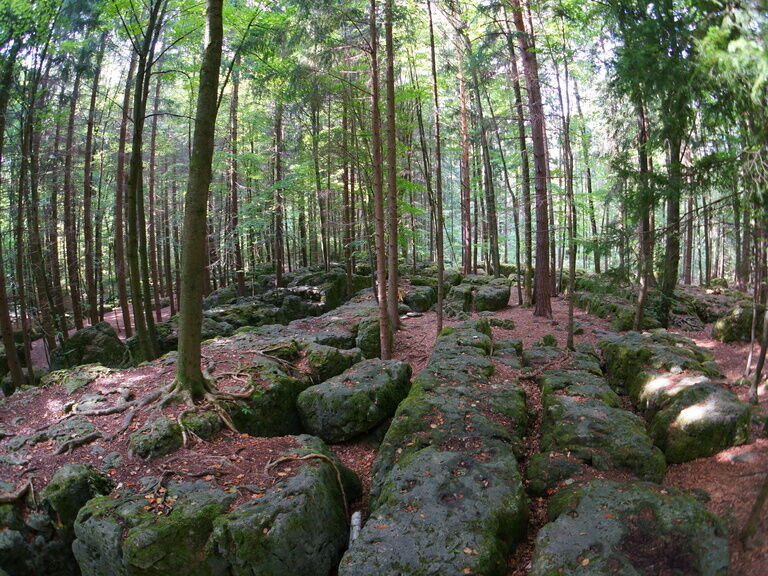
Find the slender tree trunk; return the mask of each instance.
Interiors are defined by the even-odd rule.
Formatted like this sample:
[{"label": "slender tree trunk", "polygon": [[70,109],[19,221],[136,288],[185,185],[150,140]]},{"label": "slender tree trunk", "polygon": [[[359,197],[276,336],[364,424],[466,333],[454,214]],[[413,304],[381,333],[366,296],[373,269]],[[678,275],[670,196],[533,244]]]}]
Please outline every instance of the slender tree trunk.
[{"label": "slender tree trunk", "polygon": [[64,190],[64,223],[66,247],[66,258],[70,297],[75,326],[78,330],[83,328],[83,312],[81,302],[81,294],[79,276],[79,263],[77,247],[78,246],[74,211],[75,207],[73,173],[75,119],[79,94],[81,75],[79,66],[74,80],[70,103],[69,118],[65,145]]},{"label": "slender tree trunk", "polygon": [[582,121],[580,130],[581,134],[581,144],[583,160],[585,168],[586,188],[590,226],[593,239],[594,270],[596,274],[601,274],[601,269],[600,261],[601,251],[600,239],[598,232],[594,202],[593,185],[589,146],[589,139],[586,128],[586,119],[582,111],[580,94],[577,79],[573,78],[574,93],[577,106],[577,112]]},{"label": "slender tree trunk", "polygon": [[[239,232],[239,185],[238,162],[238,140],[239,136],[238,125],[239,91],[239,71],[236,67],[232,73],[232,91],[229,122],[230,130],[230,187],[231,235],[234,251],[235,281],[236,291],[239,297],[246,296],[245,275]],[[234,63],[235,67],[239,66],[239,59]],[[306,265],[306,254],[305,252],[303,265]]]},{"label": "slender tree trunk", "polygon": [[392,342],[387,305],[387,264],[385,234],[383,167],[381,148],[381,120],[379,86],[378,55],[378,31],[376,15],[376,0],[370,0],[369,16],[370,20],[371,78],[371,142],[373,181],[373,197],[375,230],[374,235],[376,254],[376,261],[377,297],[379,309],[380,349],[380,357],[385,360],[391,359],[392,353]]},{"label": "slender tree trunk", "polygon": [[548,174],[547,163],[546,138],[542,98],[539,81],[536,55],[525,27],[520,0],[512,0],[513,18],[519,34],[518,38],[519,46],[522,55],[528,92],[535,171],[536,213],[536,236],[537,240],[534,295],[535,303],[534,316],[552,317],[550,297],[549,235],[548,214],[547,179]]},{"label": "slender tree trunk", "polygon": [[148,181],[149,213],[149,242],[148,246],[150,271],[156,322],[162,322],[160,295],[160,279],[158,259],[158,250],[156,216],[156,196],[157,172],[156,161],[157,133],[160,93],[160,76],[156,81],[153,102],[153,111],[150,135],[150,151]]},{"label": "slender tree trunk", "polygon": [[150,5],[147,23],[139,50],[134,94],[132,151],[130,159],[126,192],[127,220],[127,258],[130,277],[131,300],[140,354],[145,361],[157,357],[157,343],[152,314],[147,257],[145,216],[143,208],[143,161],[142,157],[144,124],[155,48],[162,26],[165,6],[168,0],[153,0]]},{"label": "slender tree trunk", "polygon": [[276,279],[276,286],[281,287],[284,268],[284,235],[283,231],[284,205],[284,200],[281,181],[283,176],[282,173],[283,106],[282,102],[278,100],[275,106],[274,151],[274,170],[275,198],[274,225],[275,229],[274,244],[274,256]]},{"label": "slender tree trunk", "polygon": [[444,254],[444,236],[443,232],[444,226],[443,201],[441,122],[436,61],[436,54],[431,0],[427,0],[429,17],[430,59],[432,78],[432,87],[435,141],[435,153],[434,168],[435,178],[436,222],[435,226],[436,236],[436,254],[438,270],[437,279],[437,324],[436,329],[438,336],[442,330],[443,322],[444,278],[445,259]]},{"label": "slender tree trunk", "polygon": [[662,284],[662,293],[664,297],[662,303],[662,322],[664,326],[668,325],[672,299],[677,285],[680,254],[680,200],[682,185],[682,169],[680,156],[682,144],[681,139],[675,135],[669,138],[669,188],[667,198],[667,211],[664,276]]},{"label": "slender tree trunk", "polygon": [[208,191],[211,182],[219,77],[223,39],[222,10],[223,0],[207,0],[207,40],[200,73],[200,86],[198,94],[190,171],[185,200],[180,326],[176,381],[176,389],[193,401],[202,398],[210,387],[201,371],[202,281],[205,264]]},{"label": "slender tree trunk", "polygon": [[99,223],[94,223],[92,215],[93,189],[94,128],[96,116],[96,107],[102,63],[106,45],[107,33],[103,31],[97,53],[89,107],[84,155],[83,210],[83,230],[85,249],[85,273],[87,292],[88,314],[89,322],[93,325],[99,322],[98,290],[96,280],[94,248],[94,228]]},{"label": "slender tree trunk", "polygon": [[684,250],[683,265],[683,283],[686,285],[692,285],[692,279],[693,245],[693,218],[694,214],[693,201],[693,193],[688,193],[688,213],[685,224],[686,236],[686,241]]},{"label": "slender tree trunk", "polygon": [[[57,319],[57,335],[63,340],[68,339],[68,329],[64,301],[59,253],[59,235],[58,231],[59,221],[58,210],[59,170],[51,169],[52,176],[48,233],[48,249],[47,254],[51,272],[54,315]],[[54,166],[59,166],[60,159],[61,121],[57,119],[55,129],[53,159]],[[64,101],[64,92],[63,87],[58,98],[59,108],[63,109]]]},{"label": "slender tree trunk", "polygon": [[[24,377],[16,350],[9,310],[6,288],[5,268],[4,264],[6,260],[3,253],[2,236],[2,230],[0,227],[0,330],[10,374],[10,381],[2,381],[0,385],[5,396],[9,396],[24,383]],[[0,56],[0,166],[2,162],[7,120],[7,110],[10,97],[10,93],[14,78],[13,74],[15,62],[22,45],[18,39],[14,39],[13,44],[7,53]]]},{"label": "slender tree trunk", "polygon": [[386,68],[385,75],[386,93],[387,179],[387,210],[386,231],[388,244],[387,307],[390,327],[392,331],[396,330],[399,324],[398,303],[398,285],[399,281],[398,258],[398,208],[397,203],[398,197],[397,174],[397,132],[395,106],[394,49],[393,34],[394,0],[386,0],[385,9],[385,40]]},{"label": "slender tree trunk", "polygon": [[633,324],[633,329],[638,330],[642,329],[644,312],[648,291],[650,285],[653,265],[653,258],[652,233],[650,219],[650,214],[653,202],[650,186],[650,172],[648,158],[648,136],[644,105],[642,101],[638,101],[636,105],[638,116],[638,150],[640,198],[639,205],[639,221],[640,233],[639,260],[638,258],[640,284]]},{"label": "slender tree trunk", "polygon": [[114,239],[115,269],[119,304],[124,322],[126,337],[132,337],[133,331],[130,309],[128,301],[127,278],[124,232],[124,213],[126,178],[125,170],[127,133],[130,114],[131,91],[133,86],[136,57],[134,53],[131,58],[127,74],[118,139],[117,164],[115,194]]},{"label": "slender tree trunk", "polygon": [[705,257],[704,276],[704,284],[709,286],[712,275],[711,237],[710,232],[711,217],[709,207],[706,198],[706,193],[702,197],[702,208],[704,223],[704,253]]},{"label": "slender tree trunk", "polygon": [[461,189],[460,201],[461,215],[462,247],[462,273],[467,274],[472,274],[472,235],[470,185],[470,150],[468,120],[468,110],[466,88],[463,72],[463,62],[460,62],[458,71],[460,116],[460,140],[461,146],[460,167]]},{"label": "slender tree trunk", "polygon": [[344,236],[343,240],[344,258],[346,273],[346,298],[352,298],[353,286],[352,239],[353,230],[350,191],[350,178],[351,172],[350,153],[348,141],[349,120],[348,99],[348,94],[345,90],[343,100],[342,123],[342,152],[343,156],[342,160],[343,164],[342,172],[343,194],[343,232]]},{"label": "slender tree trunk", "polygon": [[[514,98],[515,117],[518,129],[518,148],[520,155],[520,164],[522,184],[522,211],[524,222],[524,256],[525,266],[523,287],[524,303],[529,305],[533,303],[532,215],[530,165],[526,139],[526,132],[524,110],[519,71],[514,43],[514,35],[510,29],[506,33],[507,45],[511,70],[511,76]],[[504,8],[505,19],[508,19],[506,8]]]}]

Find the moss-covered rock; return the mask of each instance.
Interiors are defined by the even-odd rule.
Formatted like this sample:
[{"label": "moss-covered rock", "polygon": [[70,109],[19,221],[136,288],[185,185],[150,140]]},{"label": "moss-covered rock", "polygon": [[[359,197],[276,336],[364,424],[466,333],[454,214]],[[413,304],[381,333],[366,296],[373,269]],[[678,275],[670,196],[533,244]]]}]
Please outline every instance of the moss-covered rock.
[{"label": "moss-covered rock", "polygon": [[74,538],[73,528],[75,520],[80,509],[94,496],[108,494],[111,490],[113,485],[108,476],[89,464],[68,464],[59,469],[45,488],[41,492],[42,502],[50,508],[58,521],[57,525],[64,540],[71,542]]},{"label": "moss-covered rock", "polygon": [[712,278],[709,283],[710,288],[716,288],[727,289],[729,288],[728,281],[723,278]]},{"label": "moss-covered rock", "polygon": [[709,364],[713,359],[711,353],[697,346],[690,339],[662,330],[649,333],[630,332],[620,335],[607,332],[601,333],[602,338],[600,345],[605,362],[607,378],[612,387],[627,394],[636,402],[641,394],[644,386],[661,374],[673,371],[686,371],[713,376],[719,375],[715,366]]},{"label": "moss-covered rock", "polygon": [[513,543],[524,534],[527,516],[527,503],[516,461],[503,442],[488,439],[472,449],[454,451],[436,446],[430,446],[402,458],[388,474],[375,507],[361,533],[344,556],[339,567],[339,576],[362,576],[388,574],[407,574],[411,576],[453,574],[506,575],[506,557]]},{"label": "moss-covered rock", "polygon": [[430,286],[413,286],[408,290],[406,291],[402,301],[411,308],[414,312],[427,312],[436,301],[436,290]]},{"label": "moss-covered rock", "polygon": [[[712,330],[712,337],[723,342],[727,343],[739,341],[750,341],[754,310],[751,302],[743,302],[738,304],[717,320],[714,324]],[[756,327],[762,326],[764,313],[763,307],[758,307]]]},{"label": "moss-covered rock", "polygon": [[544,496],[554,491],[560,483],[583,473],[586,467],[580,460],[556,453],[537,453],[530,459],[526,472],[526,476],[528,483],[528,492],[535,496]]},{"label": "moss-covered rock", "polygon": [[497,279],[488,284],[480,286],[474,291],[472,305],[476,312],[500,310],[508,306],[510,295],[510,287],[509,282],[505,279]]},{"label": "moss-covered rock", "polygon": [[184,429],[204,440],[212,439],[221,429],[223,424],[220,416],[213,412],[206,412],[194,410],[183,413],[181,420],[181,424]]},{"label": "moss-covered rock", "polygon": [[106,322],[102,322],[77,331],[59,346],[51,352],[51,368],[55,370],[87,364],[100,364],[104,366],[115,368],[124,366],[128,359],[128,350],[125,344],[120,340],[112,326]]},{"label": "moss-covered rock", "polygon": [[598,376],[591,372],[583,370],[555,370],[546,372],[539,380],[539,384],[545,397],[561,392],[569,396],[588,398],[599,400],[609,406],[617,408],[621,407],[621,401],[619,397],[602,377]]},{"label": "moss-covered rock", "polygon": [[556,519],[541,530],[537,537],[530,574],[534,576],[551,576],[557,574],[575,574],[587,576],[655,574],[667,569],[671,573],[704,576],[726,576],[729,564],[728,541],[718,520],[695,498],[685,493],[656,485],[643,483],[623,484],[601,480],[596,480],[588,484],[563,490],[550,500],[549,516]]},{"label": "moss-covered rock", "polygon": [[254,436],[278,436],[301,433],[302,428],[296,404],[297,396],[311,383],[286,374],[278,363],[267,359],[260,359],[252,364],[247,371],[252,372],[251,381],[254,389],[249,398],[231,403],[228,407],[229,414],[238,430]]},{"label": "moss-covered rock", "polygon": [[566,453],[600,470],[620,469],[631,472],[641,479],[659,482],[663,479],[666,469],[664,456],[647,435],[644,421],[635,414],[622,409],[609,406],[598,400],[567,396],[547,395],[545,399],[545,414],[542,428],[541,451]]},{"label": "moss-covered rock", "polygon": [[668,461],[672,463],[686,462],[697,458],[711,456],[722,450],[732,446],[746,443],[749,439],[750,419],[750,411],[747,405],[739,401],[734,394],[710,382],[701,381],[691,385],[667,388],[664,395],[655,402],[656,410],[650,421],[649,432],[654,441],[664,452]]},{"label": "moss-covered rock", "polygon": [[361,360],[361,352],[359,349],[347,350],[342,350],[334,347],[313,343],[308,343],[305,350],[307,365],[311,372],[312,378],[314,382],[322,382],[340,374],[353,365]]},{"label": "moss-covered rock", "polygon": [[333,571],[347,543],[348,529],[344,497],[350,500],[360,496],[360,484],[356,476],[339,462],[318,439],[301,436],[302,446],[296,453],[299,457],[315,454],[324,457],[315,459],[313,464],[303,466],[298,474],[265,493],[264,497],[248,502],[234,511],[216,519],[207,552],[214,554],[215,574],[278,576],[307,574],[326,576]]},{"label": "moss-covered rock", "polygon": [[145,460],[149,460],[166,455],[180,448],[183,444],[182,427],[178,424],[163,415],[141,428],[131,435],[129,444],[132,452]]},{"label": "moss-covered rock", "polygon": [[207,546],[215,518],[225,513],[235,498],[234,494],[214,489],[204,482],[169,484],[165,501],[170,510],[166,515],[158,514],[141,494],[121,493],[121,498],[97,497],[89,501],[79,514],[74,529],[77,538],[73,544],[73,550],[84,576],[163,576],[171,574],[183,574],[193,576],[208,576],[214,573],[213,555]]},{"label": "moss-covered rock", "polygon": [[450,317],[462,318],[469,312],[471,307],[473,287],[471,284],[461,284],[451,287],[444,300],[444,311]]},{"label": "moss-covered rock", "polygon": [[73,394],[86,386],[96,379],[111,372],[111,369],[97,364],[79,366],[71,369],[58,370],[45,374],[41,379],[41,384],[46,385],[57,384],[61,384],[68,394]]},{"label": "moss-covered rock", "polygon": [[378,319],[368,318],[359,323],[355,342],[355,346],[360,349],[364,358],[375,358],[380,356],[380,331]]},{"label": "moss-covered rock", "polygon": [[407,395],[410,385],[411,366],[401,361],[372,359],[363,361],[342,374],[323,383],[304,390],[297,399],[297,405],[305,428],[311,433],[329,442],[341,442],[362,434],[374,428],[386,419],[392,416],[401,400]]}]

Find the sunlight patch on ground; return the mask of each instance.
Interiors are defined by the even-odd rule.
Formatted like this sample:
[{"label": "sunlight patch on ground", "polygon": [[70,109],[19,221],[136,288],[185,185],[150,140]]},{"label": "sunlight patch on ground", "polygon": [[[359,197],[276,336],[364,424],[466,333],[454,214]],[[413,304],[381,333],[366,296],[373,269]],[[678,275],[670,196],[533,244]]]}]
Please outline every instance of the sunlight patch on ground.
[{"label": "sunlight patch on ground", "polygon": [[63,411],[63,403],[61,400],[51,399],[45,403],[45,414],[44,418],[49,418],[58,419],[61,415]]}]

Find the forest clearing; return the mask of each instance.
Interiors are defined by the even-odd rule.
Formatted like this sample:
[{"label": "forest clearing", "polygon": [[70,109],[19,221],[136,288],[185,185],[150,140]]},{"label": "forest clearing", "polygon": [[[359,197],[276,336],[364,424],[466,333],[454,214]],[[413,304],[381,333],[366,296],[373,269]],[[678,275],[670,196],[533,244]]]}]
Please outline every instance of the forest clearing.
[{"label": "forest clearing", "polygon": [[397,0],[351,2],[228,0],[0,0],[0,576],[227,575],[399,576],[488,575],[761,576],[768,560],[768,394],[764,367],[768,343],[768,46],[768,13],[760,0],[731,3],[708,0],[505,1]]}]

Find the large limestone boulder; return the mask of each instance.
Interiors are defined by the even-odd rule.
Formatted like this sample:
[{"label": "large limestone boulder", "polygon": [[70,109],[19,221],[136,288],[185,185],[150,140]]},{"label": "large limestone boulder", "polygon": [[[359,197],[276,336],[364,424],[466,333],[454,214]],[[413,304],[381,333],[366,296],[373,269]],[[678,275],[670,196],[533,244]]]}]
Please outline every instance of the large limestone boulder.
[{"label": "large limestone boulder", "polygon": [[127,347],[119,338],[113,327],[105,321],[94,325],[78,330],[51,353],[51,369],[56,370],[86,364],[100,364],[107,367],[117,368],[125,365],[128,359]]},{"label": "large limestone boulder", "polygon": [[411,367],[406,363],[394,360],[387,361],[375,359],[363,361],[340,375],[303,391],[298,397],[297,404],[304,426],[311,433],[329,442],[342,442],[369,431],[393,415],[399,403],[407,395],[410,385]]},{"label": "large limestone boulder", "polygon": [[534,576],[549,576],[557,574],[575,574],[586,576],[656,574],[664,573],[703,576],[726,576],[729,564],[728,540],[718,520],[706,510],[706,506],[686,493],[648,483],[624,484],[596,479],[589,484],[561,491],[549,501],[549,518],[555,520],[542,528],[537,537],[530,574]]},{"label": "large limestone boulder", "polygon": [[74,527],[76,538],[73,544],[73,550],[84,576],[139,576],[181,574],[192,576],[207,576],[211,574],[211,555],[206,546],[212,530],[214,519],[226,512],[237,495],[211,488],[204,481],[194,483],[170,484],[165,500],[172,509],[167,515],[160,514],[149,505],[143,494],[121,493],[119,498],[103,496],[91,499],[80,512]]},{"label": "large limestone boulder", "polygon": [[302,467],[299,473],[257,499],[250,501],[232,512],[215,519],[209,549],[215,557],[216,574],[273,576],[306,575],[328,576],[335,568],[348,540],[348,531],[345,498],[350,501],[360,496],[360,483],[356,476],[339,462],[318,439],[301,435],[302,447],[296,452],[297,456],[318,455],[323,456]]},{"label": "large limestone boulder", "polygon": [[663,479],[666,469],[664,455],[654,445],[645,428],[645,422],[638,416],[628,411],[610,406],[598,400],[568,396],[548,395],[545,399],[545,413],[541,443],[542,452],[556,451],[566,453],[600,470],[620,469],[631,472],[641,479],[659,482]]},{"label": "large limestone boulder", "polygon": [[308,343],[305,348],[305,354],[308,368],[309,368],[314,382],[322,382],[340,374],[361,360],[361,353],[360,349],[345,350],[330,346],[314,343]]},{"label": "large limestone boulder", "polygon": [[495,279],[487,284],[479,286],[473,294],[473,307],[476,312],[500,310],[508,306],[510,295],[510,284],[508,280],[504,279]]},{"label": "large limestone boulder", "polygon": [[250,365],[247,370],[251,375],[249,379],[254,388],[249,398],[228,404],[228,411],[236,428],[240,431],[255,436],[279,436],[300,433],[302,429],[296,402],[297,396],[311,384],[308,380],[299,379],[287,374],[280,363],[262,357]]},{"label": "large limestone boulder", "polygon": [[[741,302],[731,309],[724,315],[715,321],[712,330],[712,337],[723,342],[727,343],[739,341],[750,341],[751,337],[754,309],[751,302]],[[763,323],[764,309],[759,307],[757,313],[757,320],[756,325],[758,333]]]},{"label": "large limestone boulder", "polygon": [[408,290],[406,291],[402,301],[415,312],[427,312],[436,301],[436,292],[434,288],[430,286],[413,286]]},{"label": "large limestone boulder", "polygon": [[130,447],[131,451],[145,460],[149,460],[166,455],[182,447],[183,441],[182,428],[178,423],[164,416],[162,416],[147,424],[131,435],[130,440]]},{"label": "large limestone boulder", "polygon": [[740,401],[734,394],[708,381],[704,380],[692,384],[685,382],[681,385],[668,387],[654,400],[654,410],[650,420],[649,431],[656,445],[662,449],[670,463],[679,463],[713,455],[729,447],[746,443],[749,439],[750,419],[750,411],[748,406]]},{"label": "large limestone boulder", "polygon": [[378,498],[378,503],[360,534],[344,556],[339,567],[339,576],[378,576],[384,574],[431,575],[453,574],[506,575],[506,558],[512,543],[521,537],[525,530],[527,514],[527,502],[516,460],[502,441],[479,439],[473,448],[454,450],[433,445],[401,458],[389,473]]}]

